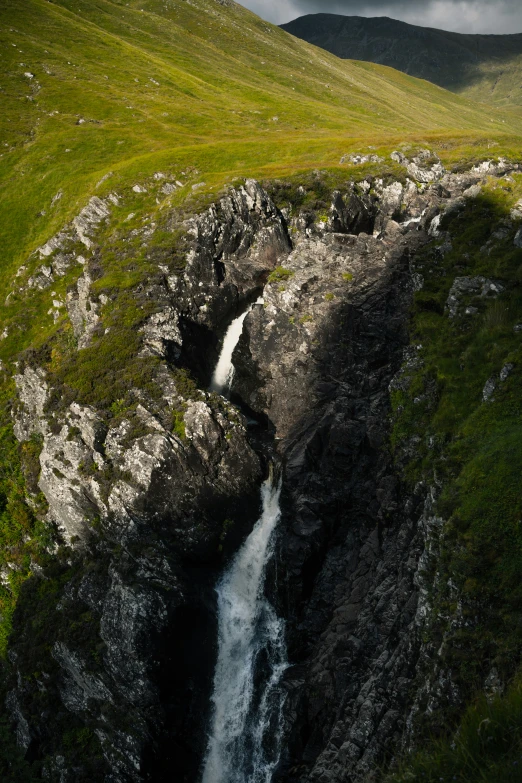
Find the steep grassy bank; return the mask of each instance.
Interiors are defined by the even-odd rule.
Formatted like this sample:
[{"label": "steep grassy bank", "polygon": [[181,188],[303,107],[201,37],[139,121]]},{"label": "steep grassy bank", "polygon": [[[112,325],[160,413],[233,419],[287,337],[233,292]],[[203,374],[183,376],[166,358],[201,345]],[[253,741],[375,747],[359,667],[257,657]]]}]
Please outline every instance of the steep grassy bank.
[{"label": "steep grassy bank", "polygon": [[[421,704],[420,733],[440,737],[431,750],[420,755],[393,781],[420,780],[499,781],[520,779],[522,721],[519,679],[511,684],[520,667],[522,651],[520,571],[522,567],[520,468],[522,464],[521,393],[522,250],[514,242],[522,216],[514,207],[522,194],[522,181],[518,176],[484,189],[478,198],[441,218],[441,236],[414,261],[415,272],[422,276],[423,288],[416,296],[411,325],[411,342],[416,347],[392,393],[394,412],[392,443],[396,460],[412,486],[421,481],[436,486],[439,493],[437,512],[444,521],[427,568],[430,614],[424,633],[429,652],[423,675],[430,681],[442,667],[457,697],[450,708],[444,690],[425,716]],[[468,704],[485,691],[491,702],[482,695],[468,710],[460,724],[458,705]],[[442,739],[448,731],[452,740]]]}]

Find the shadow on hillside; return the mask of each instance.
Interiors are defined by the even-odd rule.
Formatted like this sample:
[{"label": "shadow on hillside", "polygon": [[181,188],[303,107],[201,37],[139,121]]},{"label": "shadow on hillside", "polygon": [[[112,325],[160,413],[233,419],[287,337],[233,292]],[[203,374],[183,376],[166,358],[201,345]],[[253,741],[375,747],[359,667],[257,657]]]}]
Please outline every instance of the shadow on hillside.
[{"label": "shadow on hillside", "polygon": [[512,89],[518,89],[518,84],[516,59],[522,57],[522,34],[500,35],[469,35],[416,26],[388,18],[343,17],[332,14],[315,14],[302,17],[282,26],[288,32],[322,48],[343,59],[360,60],[385,65],[415,77],[427,80],[453,92],[461,92],[480,84],[485,84],[485,74],[491,73],[492,88],[497,87],[508,67],[513,63]]},{"label": "shadow on hillside", "polygon": [[[287,732],[280,768],[273,779],[279,783],[299,783],[328,747],[330,770],[341,761],[345,775],[356,774],[367,767],[357,765],[365,752],[378,761],[394,755],[410,708],[422,643],[414,623],[419,588],[416,572],[425,541],[418,527],[426,489],[408,486],[389,449],[390,383],[403,362],[403,350],[408,344],[413,293],[409,267],[411,260],[408,253],[391,265],[369,295],[343,301],[322,333],[315,356],[320,379],[315,390],[316,405],[293,430],[285,446],[287,464],[284,497],[284,520],[270,586],[286,619],[291,667],[287,673]],[[515,229],[508,214],[493,197],[481,196],[453,218],[454,252],[443,261],[434,250],[429,258],[433,276],[415,302],[414,321],[435,315],[462,337],[454,343],[458,356],[475,334],[497,350],[502,333],[504,357],[520,345],[512,328],[522,312],[520,292],[522,253],[512,246]],[[455,276],[491,275],[511,292],[513,307],[478,296],[476,321],[466,319],[452,326],[444,306]],[[484,616],[491,629],[519,598],[511,597],[517,589],[516,581],[500,596],[493,586],[492,562],[486,559],[492,543],[480,543],[485,528],[483,524],[474,545],[477,553],[485,547],[483,564],[477,558],[479,596],[488,585],[495,608]],[[490,358],[486,348],[480,364],[464,367],[456,361],[455,389],[469,383],[462,404],[481,408],[483,385],[500,360]],[[486,659],[478,652],[485,643],[479,632],[475,643],[471,636],[464,670],[476,673],[460,687],[468,699],[480,687],[503,643],[497,638]],[[458,713],[449,691],[439,695],[442,709],[421,727],[427,736],[447,731],[449,716]],[[441,360],[452,344],[441,327]],[[455,656],[463,657],[462,643],[455,631]],[[516,663],[510,658],[505,676],[512,677]],[[481,330],[482,321],[493,325],[490,337]],[[344,755],[339,750],[341,743],[353,743]],[[508,623],[501,633],[508,639],[511,632]],[[422,443],[423,431],[410,431]]]}]

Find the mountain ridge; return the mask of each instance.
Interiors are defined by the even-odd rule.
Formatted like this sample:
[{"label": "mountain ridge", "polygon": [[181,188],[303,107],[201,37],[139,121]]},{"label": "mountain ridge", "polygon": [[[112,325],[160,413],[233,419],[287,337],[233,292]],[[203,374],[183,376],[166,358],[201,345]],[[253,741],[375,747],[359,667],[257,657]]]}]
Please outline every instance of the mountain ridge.
[{"label": "mountain ridge", "polygon": [[522,64],[522,33],[498,35],[457,33],[429,27],[421,27],[387,17],[361,17],[321,13],[306,15],[280,26],[285,30],[344,59],[362,60],[386,65],[418,78],[422,78],[454,92],[463,94],[472,99],[507,105],[522,103],[522,92],[519,86],[519,75]]}]

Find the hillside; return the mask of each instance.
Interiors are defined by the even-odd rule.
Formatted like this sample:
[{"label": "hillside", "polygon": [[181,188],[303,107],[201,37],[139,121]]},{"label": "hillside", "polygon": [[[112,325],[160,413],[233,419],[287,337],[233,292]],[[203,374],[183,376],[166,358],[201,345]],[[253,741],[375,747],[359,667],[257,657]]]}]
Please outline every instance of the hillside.
[{"label": "hillside", "polygon": [[426,80],[476,101],[505,105],[522,104],[522,33],[507,35],[484,35],[462,34],[412,25],[386,17],[376,18],[355,17],[321,13],[304,16],[283,25],[282,28],[299,38],[314,44],[342,58],[383,64],[413,76]]},{"label": "hillside", "polygon": [[[488,116],[467,101],[379,66],[342,62],[296,40],[236,5],[223,5],[213,0],[156,2],[58,2],[10,0],[0,8],[2,93],[0,180],[3,192],[0,216],[0,233],[6,265],[13,256],[21,262],[29,250],[44,242],[94,191],[96,183],[111,170],[122,182],[166,166],[199,169],[198,180],[256,171],[336,164],[353,139],[430,133],[518,131],[516,118],[495,114]],[[60,189],[64,196],[50,208],[51,201]]]}]

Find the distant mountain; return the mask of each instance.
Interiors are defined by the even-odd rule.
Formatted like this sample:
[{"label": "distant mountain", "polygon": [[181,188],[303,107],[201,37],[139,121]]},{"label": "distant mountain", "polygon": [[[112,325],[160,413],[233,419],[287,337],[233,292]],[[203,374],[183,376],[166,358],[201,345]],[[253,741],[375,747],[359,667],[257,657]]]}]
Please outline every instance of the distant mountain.
[{"label": "distant mountain", "polygon": [[412,25],[385,17],[375,18],[352,17],[323,13],[303,16],[281,27],[295,36],[318,46],[344,59],[354,59],[387,65],[412,76],[425,79],[454,92],[461,93],[474,100],[504,104],[522,104],[522,33],[509,35],[476,35],[455,33]]}]

